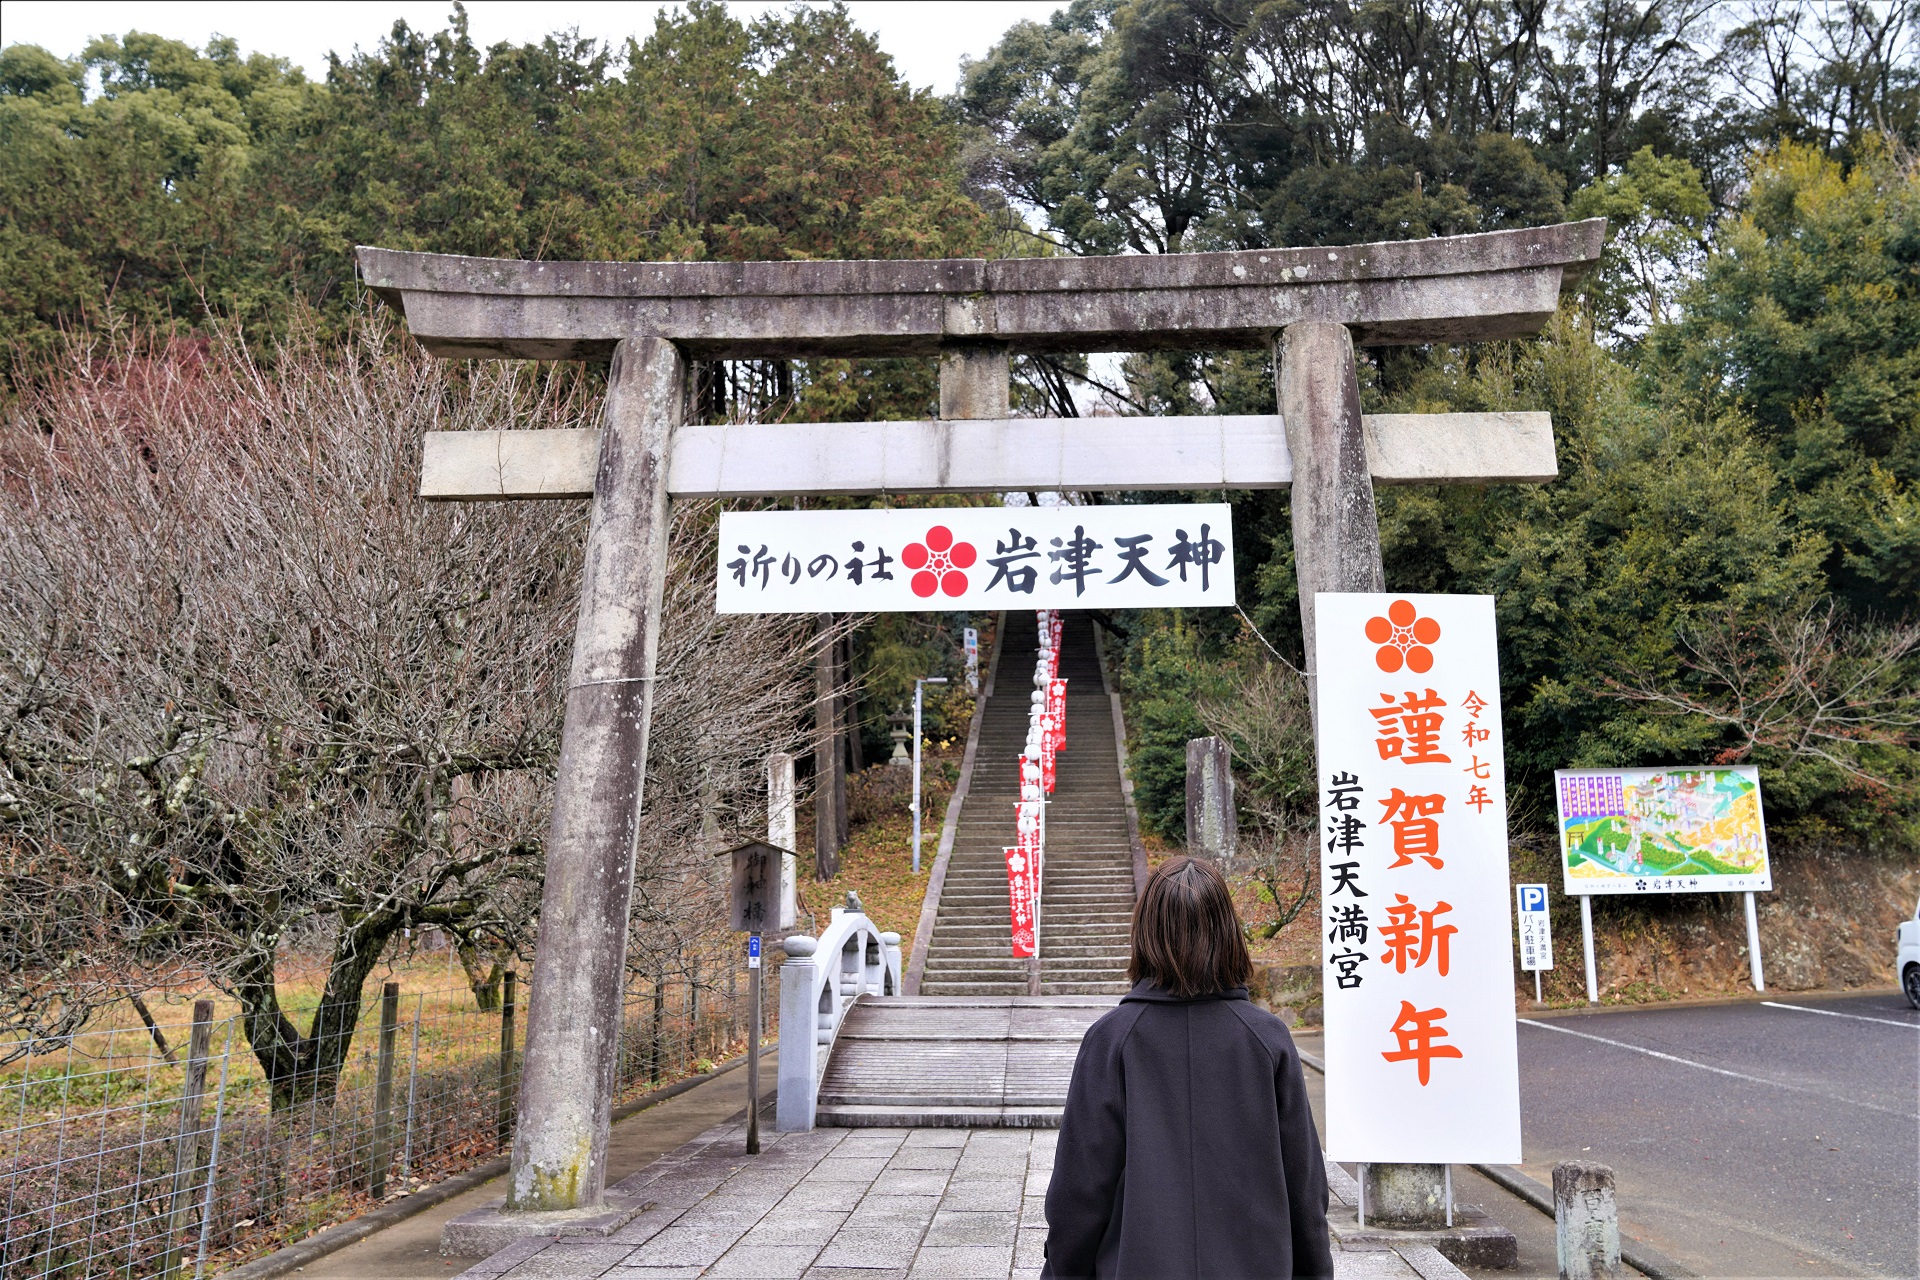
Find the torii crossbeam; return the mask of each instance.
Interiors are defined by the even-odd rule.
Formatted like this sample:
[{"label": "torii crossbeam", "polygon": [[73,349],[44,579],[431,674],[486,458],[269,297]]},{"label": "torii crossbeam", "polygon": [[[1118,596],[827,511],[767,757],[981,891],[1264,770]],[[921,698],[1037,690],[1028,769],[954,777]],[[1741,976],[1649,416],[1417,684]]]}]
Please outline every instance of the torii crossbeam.
[{"label": "torii crossbeam", "polygon": [[[428,350],[450,357],[611,360],[599,430],[429,434],[421,493],[432,500],[591,496],[592,506],[551,827],[508,1202],[509,1210],[594,1212],[602,1204],[631,890],[672,497],[1076,489],[1291,488],[1299,593],[1311,671],[1314,592],[1383,590],[1373,483],[1545,482],[1557,472],[1547,414],[1360,415],[1353,346],[1510,338],[1536,333],[1554,313],[1561,293],[1599,259],[1606,225],[1593,220],[1534,229],[1367,245],[1105,258],[757,263],[533,262],[358,249],[360,274]],[[1009,419],[1009,353],[1270,348],[1277,354],[1279,414],[1267,417]],[[687,358],[940,356],[939,420],[765,427],[687,424]]]}]

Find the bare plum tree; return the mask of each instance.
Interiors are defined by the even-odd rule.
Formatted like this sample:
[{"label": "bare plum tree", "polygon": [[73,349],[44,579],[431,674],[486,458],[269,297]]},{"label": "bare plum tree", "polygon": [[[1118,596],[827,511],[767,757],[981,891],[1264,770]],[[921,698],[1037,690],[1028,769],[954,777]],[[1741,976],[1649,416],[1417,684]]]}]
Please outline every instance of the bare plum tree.
[{"label": "bare plum tree", "polygon": [[[592,422],[597,399],[579,379],[535,367],[453,366],[415,351],[376,317],[337,347],[300,335],[259,361],[235,340],[192,345],[116,337],[75,344],[68,373],[20,397],[0,428],[0,685],[0,950],[12,1043],[76,1026],[135,970],[203,972],[241,1003],[248,1039],[280,1106],[330,1096],[360,1013],[362,984],[399,934],[428,924],[497,949],[524,950],[532,933],[585,519],[584,503],[427,506],[415,494],[420,433],[467,427],[567,427]],[[768,750],[796,749],[810,693],[811,634],[776,620],[714,617],[705,510],[679,517],[641,864],[642,897],[661,918],[679,918],[708,868],[688,859],[703,812],[744,813],[759,793],[747,780]],[[329,949],[321,1001],[304,1030],[281,1007],[277,968],[295,932],[316,935]]]}]

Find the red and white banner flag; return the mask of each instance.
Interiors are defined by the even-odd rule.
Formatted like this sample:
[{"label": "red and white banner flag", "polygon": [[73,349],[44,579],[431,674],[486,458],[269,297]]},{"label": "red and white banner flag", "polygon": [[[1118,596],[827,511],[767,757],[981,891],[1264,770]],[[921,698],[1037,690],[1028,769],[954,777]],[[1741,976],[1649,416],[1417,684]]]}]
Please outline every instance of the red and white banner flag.
[{"label": "red and white banner flag", "polygon": [[1012,952],[1013,957],[1033,957],[1036,953],[1033,888],[1035,880],[1034,860],[1023,847],[1015,846],[1004,849],[1009,885]]},{"label": "red and white banner flag", "polygon": [[1050,680],[1046,694],[1046,708],[1052,719],[1054,741],[1053,750],[1058,751],[1063,750],[1066,738],[1065,721],[1065,700],[1067,688],[1067,680],[1056,678]]},{"label": "red and white banner flag", "polygon": [[1056,722],[1052,713],[1044,712],[1039,715],[1041,780],[1044,793],[1050,796],[1055,787]]}]

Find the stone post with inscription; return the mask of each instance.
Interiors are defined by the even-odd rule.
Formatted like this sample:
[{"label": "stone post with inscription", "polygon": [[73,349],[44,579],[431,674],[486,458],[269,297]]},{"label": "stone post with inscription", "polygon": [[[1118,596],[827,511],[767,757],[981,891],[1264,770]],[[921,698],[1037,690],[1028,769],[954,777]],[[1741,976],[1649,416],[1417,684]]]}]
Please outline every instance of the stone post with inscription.
[{"label": "stone post with inscription", "polygon": [[1186,846],[1189,854],[1219,862],[1224,872],[1230,868],[1236,851],[1237,829],[1230,750],[1226,741],[1218,737],[1189,739],[1186,751]]},{"label": "stone post with inscription", "polygon": [[1552,1174],[1559,1276],[1564,1280],[1616,1280],[1622,1273],[1614,1172],[1609,1166],[1583,1161],[1566,1161],[1555,1164]]}]

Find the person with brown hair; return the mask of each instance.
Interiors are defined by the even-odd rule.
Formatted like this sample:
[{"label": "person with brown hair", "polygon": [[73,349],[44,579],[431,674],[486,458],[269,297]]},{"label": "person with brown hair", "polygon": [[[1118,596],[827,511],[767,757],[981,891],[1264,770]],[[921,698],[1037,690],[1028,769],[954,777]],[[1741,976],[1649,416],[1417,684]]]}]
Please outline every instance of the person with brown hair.
[{"label": "person with brown hair", "polygon": [[1284,1024],[1248,1001],[1251,960],[1226,881],[1211,862],[1181,855],[1155,869],[1134,911],[1129,995],[1088,1030],[1075,1063],[1047,1197],[1046,1278],[1111,1277],[1171,1278],[1332,1277],[1333,1268],[1326,1216],[1328,1186],[1299,1058]]}]

